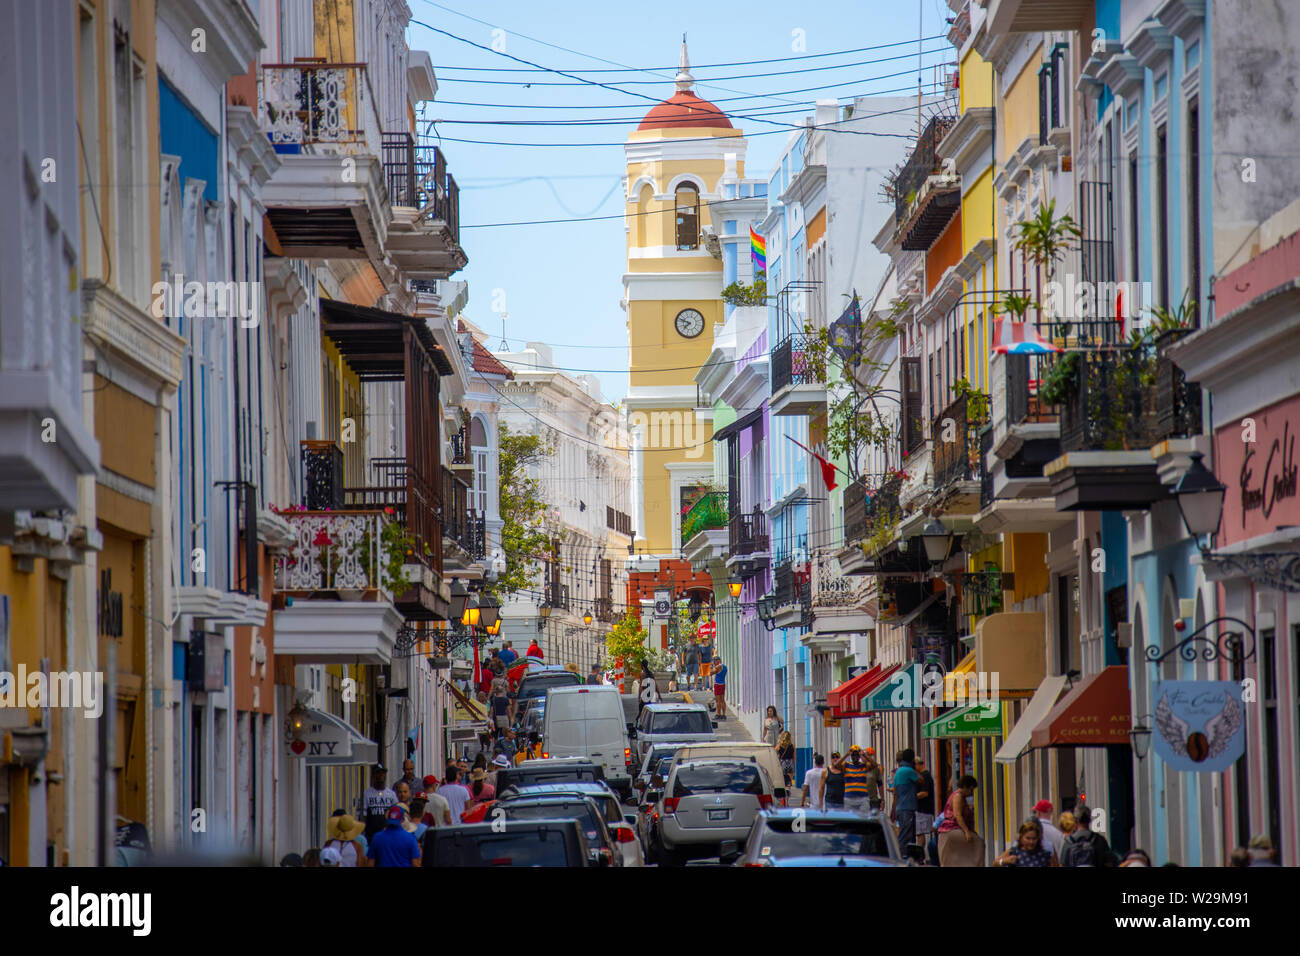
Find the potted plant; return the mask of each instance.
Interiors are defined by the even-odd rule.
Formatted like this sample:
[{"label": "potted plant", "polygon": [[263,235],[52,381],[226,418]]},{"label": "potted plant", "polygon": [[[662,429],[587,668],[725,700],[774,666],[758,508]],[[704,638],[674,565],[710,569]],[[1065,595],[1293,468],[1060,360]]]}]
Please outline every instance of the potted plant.
[{"label": "potted plant", "polygon": [[1038,388],[1039,403],[1051,406],[1067,404],[1077,393],[1080,358],[1078,351],[1064,352],[1048,369]]}]

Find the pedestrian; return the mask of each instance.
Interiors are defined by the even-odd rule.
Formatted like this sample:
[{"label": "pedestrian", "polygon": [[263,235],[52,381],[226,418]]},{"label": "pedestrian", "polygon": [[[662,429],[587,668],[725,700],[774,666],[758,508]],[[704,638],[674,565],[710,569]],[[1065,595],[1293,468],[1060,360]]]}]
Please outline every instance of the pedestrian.
[{"label": "pedestrian", "polygon": [[459,767],[453,764],[448,767],[445,777],[445,784],[439,788],[439,792],[447,802],[453,823],[458,823],[470,799],[470,790],[458,781],[461,771]]},{"label": "pedestrian", "polygon": [[795,750],[790,732],[782,731],[777,740],[776,749],[777,758],[783,774],[785,789],[789,790],[793,785],[793,780],[795,772]]},{"label": "pedestrian", "polygon": [[412,797],[406,820],[403,821],[403,828],[414,836],[417,841],[421,840],[429,825],[425,823],[423,819],[425,814],[427,802],[424,792],[420,791]]},{"label": "pedestrian", "polygon": [[1249,867],[1278,867],[1279,865],[1276,861],[1276,856],[1270,836],[1266,834],[1258,834],[1252,838],[1249,844],[1248,851],[1250,858]]},{"label": "pedestrian", "polygon": [[506,671],[506,663],[501,658],[498,650],[493,649],[490,654],[488,659],[486,665],[493,675],[494,679],[499,679],[503,677]]},{"label": "pedestrian", "polygon": [[405,804],[409,804],[413,788],[404,781],[400,781],[394,786],[393,790],[396,797],[397,803]]},{"label": "pedestrian", "polygon": [[348,814],[339,811],[327,821],[326,830],[327,840],[322,849],[333,849],[340,857],[340,866],[348,868],[362,867],[366,865],[365,851],[358,839],[364,831],[365,825]]},{"label": "pedestrian", "polygon": [[916,830],[919,843],[928,844],[928,836],[933,832],[935,804],[934,795],[934,780],[927,768],[923,757],[917,756],[914,766],[920,778],[917,785],[917,797]]},{"label": "pedestrian", "polygon": [[723,664],[719,655],[715,662],[712,644],[708,639],[702,639],[698,645],[700,685],[702,690],[707,690],[710,676],[716,673],[716,666]]},{"label": "pedestrian", "polygon": [[762,736],[763,742],[776,747],[780,733],[784,730],[783,721],[778,714],[774,705],[769,705],[766,710],[765,718],[763,723]]},{"label": "pedestrian", "polygon": [[655,703],[659,701],[657,685],[654,675],[649,666],[648,660],[643,658],[641,662],[638,684],[638,722],[641,713],[647,703]]},{"label": "pedestrian", "polygon": [[1247,868],[1250,864],[1250,852],[1248,848],[1239,846],[1232,851],[1229,860],[1228,866],[1234,868]]},{"label": "pedestrian", "polygon": [[869,775],[868,765],[863,758],[862,748],[855,744],[850,747],[849,758],[843,765],[844,783],[844,805],[846,809],[863,814],[870,806],[869,797],[873,779]]},{"label": "pedestrian", "polygon": [[999,866],[1048,867],[1060,866],[1056,854],[1043,843],[1043,829],[1038,819],[1029,819],[1019,827],[1017,844],[1010,846],[994,861]]},{"label": "pedestrian", "polygon": [[1058,827],[1062,834],[1062,849],[1064,844],[1064,838],[1076,829],[1076,821],[1073,813],[1069,811],[1063,811],[1058,818]]},{"label": "pedestrian", "polygon": [[424,793],[427,800],[426,810],[422,821],[429,827],[449,826],[453,824],[449,804],[445,797],[438,792],[438,782],[436,776],[429,775],[424,778]]},{"label": "pedestrian", "polygon": [[1092,812],[1087,806],[1079,806],[1074,810],[1075,829],[1064,838],[1060,860],[1061,865],[1067,867],[1116,867],[1115,856],[1104,836],[1090,830]]},{"label": "pedestrian", "polygon": [[405,783],[408,787],[408,792],[413,792],[419,788],[419,782],[416,777],[413,761],[408,758],[403,761],[401,777],[392,785],[395,792],[398,784]]},{"label": "pedestrian", "polygon": [[386,786],[386,770],[382,764],[376,764],[372,770],[371,785],[363,794],[360,803],[360,816],[365,825],[364,835],[368,841],[385,827],[385,817],[388,810],[398,802],[395,792]]},{"label": "pedestrian", "polygon": [[844,809],[845,795],[844,762],[840,753],[836,751],[831,754],[831,762],[821,782],[821,803],[824,810]]},{"label": "pedestrian", "polygon": [[958,787],[950,795],[946,802],[942,818],[937,828],[940,865],[944,867],[959,867],[982,866],[984,862],[983,840],[975,832],[974,793],[978,785],[976,779],[970,775],[964,775],[958,781]]},{"label": "pedestrian", "polygon": [[1151,863],[1149,856],[1144,850],[1138,849],[1134,849],[1127,854],[1123,862],[1121,862],[1120,867],[1134,867],[1151,868]]},{"label": "pedestrian", "polygon": [[692,637],[686,647],[683,661],[689,689],[698,689],[700,685],[700,677],[699,673],[700,663],[700,647],[696,640]]},{"label": "pedestrian", "polygon": [[471,771],[471,783],[469,789],[470,797],[466,807],[466,811],[471,810],[478,804],[493,801],[495,797],[495,788],[487,782],[485,768],[477,768]]},{"label": "pedestrian", "polygon": [[515,663],[518,658],[518,654],[513,649],[511,641],[506,641],[503,646],[498,655],[508,668]]},{"label": "pedestrian", "polygon": [[302,857],[302,866],[308,868],[316,868],[320,867],[320,848],[312,847],[305,851]]},{"label": "pedestrian", "polygon": [[1040,799],[1034,806],[1035,817],[1041,828],[1043,845],[1052,851],[1060,859],[1064,835],[1058,827],[1052,823],[1053,806],[1052,801],[1045,799]]},{"label": "pedestrian", "polygon": [[883,789],[885,778],[885,770],[877,761],[874,748],[867,746],[863,752],[864,762],[867,768],[868,805],[872,809],[878,809],[882,806]]},{"label": "pedestrian", "polygon": [[338,849],[331,847],[325,847],[320,851],[319,858],[319,866],[335,868],[341,866],[341,857]]},{"label": "pedestrian", "polygon": [[592,686],[604,684],[602,676],[600,665],[594,662],[591,666],[589,675],[587,676],[586,683]]},{"label": "pedestrian", "polygon": [[504,679],[498,678],[493,680],[488,705],[488,711],[494,736],[499,737],[507,731],[511,723],[512,711],[512,702],[508,694],[507,685]]},{"label": "pedestrian", "polygon": [[[718,657],[711,665],[701,663],[702,673],[711,673],[713,684],[713,690],[715,701],[715,711],[718,719],[727,719],[726,690],[727,667],[722,658]],[[702,670],[711,666],[711,671]]]},{"label": "pedestrian", "polygon": [[526,651],[526,656],[541,660],[544,656],[541,648],[537,643],[536,638],[533,638],[530,643]]},{"label": "pedestrian", "polygon": [[825,809],[823,801],[822,784],[825,775],[824,756],[819,753],[813,753],[813,766],[805,774],[802,789],[801,807],[809,807],[811,798],[811,807],[816,812],[820,812]]},{"label": "pedestrian", "polygon": [[893,778],[892,787],[894,794],[894,813],[898,827],[898,841],[903,848],[916,841],[916,821],[919,786],[921,779],[913,764],[915,757],[913,751],[906,749],[897,754],[898,766]]},{"label": "pedestrian", "polygon": [[495,792],[497,788],[497,774],[500,769],[508,769],[510,766],[510,759],[504,754],[497,754],[493,759],[489,766],[490,768],[487,774],[487,781]]},{"label": "pedestrian", "polygon": [[402,827],[408,813],[402,808],[395,805],[387,811],[385,828],[376,835],[369,848],[368,855],[376,867],[383,868],[418,866],[421,854],[419,844],[415,837]]}]

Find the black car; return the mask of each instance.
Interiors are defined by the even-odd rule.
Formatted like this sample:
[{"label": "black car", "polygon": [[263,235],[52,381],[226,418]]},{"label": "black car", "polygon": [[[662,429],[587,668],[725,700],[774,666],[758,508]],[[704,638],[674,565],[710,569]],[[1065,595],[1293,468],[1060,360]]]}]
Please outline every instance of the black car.
[{"label": "black car", "polygon": [[424,867],[588,867],[605,865],[602,854],[595,852],[587,840],[583,828],[574,819],[549,819],[545,820],[520,820],[430,828],[423,834],[422,863]]},{"label": "black car", "polygon": [[761,812],[755,819],[743,849],[733,841],[724,842],[719,862],[744,866],[853,867],[901,867],[923,862],[923,853],[918,845],[900,849],[892,825],[878,812],[866,814],[845,810],[816,811],[786,808]]},{"label": "black car", "polygon": [[596,783],[604,781],[604,768],[583,758],[551,758],[527,760],[517,766],[497,770],[496,788],[499,793],[510,787],[524,787],[540,784],[579,783]]},{"label": "black car", "polygon": [[622,865],[621,851],[608,827],[601,807],[590,797],[580,794],[528,796],[512,793],[503,797],[493,808],[494,817],[498,812],[507,821],[570,819],[578,822],[590,847],[590,852],[603,858],[600,865]]}]

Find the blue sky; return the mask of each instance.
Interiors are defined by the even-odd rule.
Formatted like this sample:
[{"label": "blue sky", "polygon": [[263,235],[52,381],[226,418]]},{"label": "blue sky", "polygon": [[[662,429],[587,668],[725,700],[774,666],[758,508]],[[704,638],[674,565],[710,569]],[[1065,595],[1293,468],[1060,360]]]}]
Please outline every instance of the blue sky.
[{"label": "blue sky", "polygon": [[[902,94],[916,87],[917,36],[942,36],[952,13],[942,0],[846,2],[710,4],[672,0],[651,5],[604,3],[483,2],[408,0],[414,19],[489,49],[480,49],[413,23],[407,36],[411,48],[429,50],[440,82],[436,101],[428,107],[460,191],[461,240],[471,264],[457,276],[471,285],[466,316],[489,332],[492,349],[501,343],[503,306],[506,338],[513,350],[530,340],[552,344],[557,366],[599,374],[606,400],[621,400],[627,389],[626,315],[619,306],[626,263],[620,185],[624,167],[622,143],[654,102],[670,95],[683,31],[687,34],[696,92],[728,112],[762,114],[732,121],[750,135],[747,174],[767,176],[787,137],[778,123],[801,124],[816,99],[882,93]],[[952,59],[953,49],[941,38],[923,43],[926,81],[934,75],[929,65]],[[494,48],[521,59],[621,88],[613,91],[534,69],[493,52]],[[475,125],[469,121],[606,121],[601,125]],[[543,225],[482,227],[487,224],[602,216],[614,218]],[[553,148],[473,144],[456,140],[582,144]],[[809,56],[903,42],[908,45],[821,57]],[[793,57],[805,59],[737,66],[709,65]],[[651,72],[615,72],[621,66]],[[461,104],[515,104],[509,108]]]}]

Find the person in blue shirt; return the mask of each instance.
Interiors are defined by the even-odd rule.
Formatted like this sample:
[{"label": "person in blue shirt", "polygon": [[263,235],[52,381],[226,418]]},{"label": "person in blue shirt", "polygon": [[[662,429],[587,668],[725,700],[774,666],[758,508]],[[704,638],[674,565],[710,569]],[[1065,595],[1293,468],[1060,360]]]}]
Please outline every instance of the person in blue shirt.
[{"label": "person in blue shirt", "polygon": [[894,776],[892,786],[895,797],[895,812],[898,829],[898,838],[900,846],[904,848],[915,841],[918,785],[921,778],[914,768],[915,754],[910,748],[897,753],[898,767]]},{"label": "person in blue shirt", "polygon": [[713,688],[714,692],[716,713],[719,719],[726,719],[726,698],[725,700],[727,668],[720,656],[714,663],[712,668]]},{"label": "person in blue shirt", "polygon": [[402,826],[407,813],[401,806],[394,806],[387,811],[385,828],[374,836],[367,851],[367,857],[374,862],[375,867],[415,867],[421,865],[420,860],[421,854],[418,840]]},{"label": "person in blue shirt", "polygon": [[503,647],[498,653],[498,657],[506,664],[507,670],[518,658],[518,654],[512,648],[512,642],[506,642]]}]

